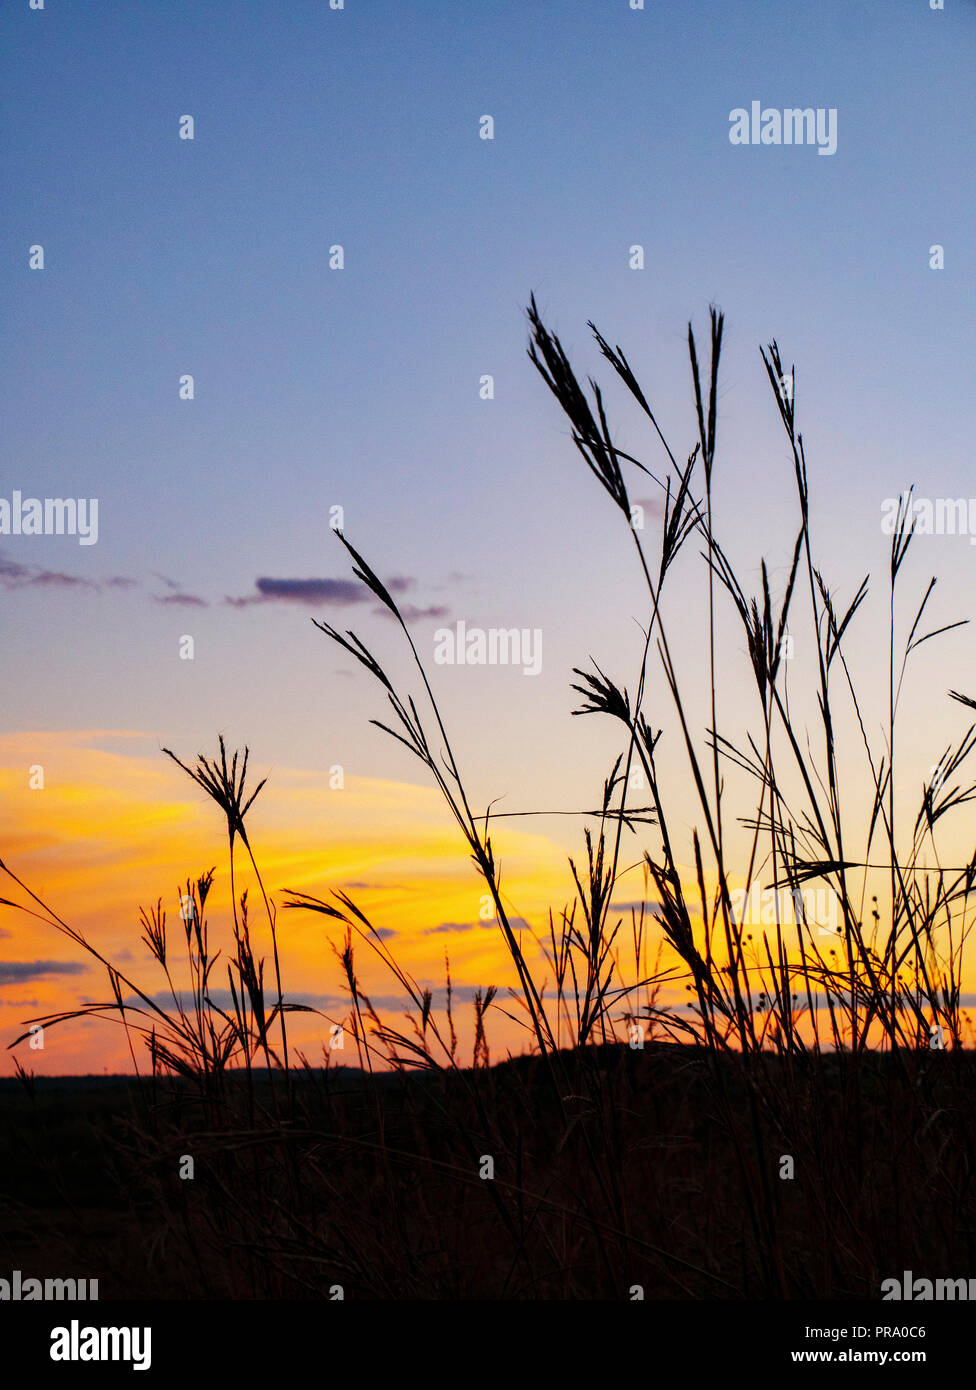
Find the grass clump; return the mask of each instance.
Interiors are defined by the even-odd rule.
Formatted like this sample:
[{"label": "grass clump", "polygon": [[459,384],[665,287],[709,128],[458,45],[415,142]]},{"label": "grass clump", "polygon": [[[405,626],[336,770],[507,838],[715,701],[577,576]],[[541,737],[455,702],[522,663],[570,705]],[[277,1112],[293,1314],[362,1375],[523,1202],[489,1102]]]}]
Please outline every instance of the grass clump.
[{"label": "grass clump", "polygon": [[[904,1268],[963,1269],[972,1259],[973,1054],[967,1050],[962,977],[976,862],[947,868],[938,842],[944,822],[976,796],[964,769],[976,744],[975,724],[938,758],[909,834],[897,825],[898,705],[907,666],[920,647],[960,624],[926,625],[933,578],[903,626],[897,599],[914,533],[910,491],[898,511],[886,579],[887,695],[880,746],[874,744],[847,650],[869,598],[868,577],[842,602],[816,559],[806,455],[793,382],[775,341],[760,351],[784,435],[797,504],[784,586],[774,596],[769,560],[759,557],[759,592],[750,594],[721,541],[716,497],[723,314],[710,310],[707,364],[688,325],[694,435],[690,450],[672,451],[627,357],[590,323],[596,346],[646,423],[663,463],[651,466],[616,444],[602,387],[580,379],[531,298],[528,357],[569,423],[573,445],[619,515],[647,596],[637,676],[625,684],[594,662],[574,669],[575,714],[610,720],[621,742],[584,835],[585,859],[570,859],[572,898],[527,932],[504,892],[491,821],[470,796],[426,668],[396,600],[364,556],[340,534],[355,574],[396,620],[415,672],[415,693],[401,691],[357,634],[315,622],[380,685],[389,713],[371,722],[424,765],[488,894],[512,970],[512,987],[475,993],[470,1062],[461,1053],[448,963],[445,1009],[398,962],[366,911],[341,887],[322,897],[286,890],[284,909],[316,913],[341,931],[331,942],[351,1003],[342,1025],[354,1039],[361,1070],[347,1074],[288,1051],[287,1015],[309,1007],[284,998],[278,951],[278,909],[264,887],[246,823],[257,794],[245,791],[248,751],[178,764],[217,805],[227,823],[231,914],[227,1007],[220,1002],[206,917],[215,870],[187,880],[181,908],[186,983],[176,982],[162,900],[141,915],[145,943],[165,976],[170,1005],[136,985],[2,867],[32,903],[20,906],[67,935],[106,966],[112,999],[35,1021],[48,1026],[92,1013],[113,1018],[150,1056],[150,1085],[118,1141],[144,1196],[139,1219],[160,1221],[203,1287],[217,1296],[314,1296],[336,1286],[370,1297],[623,1297],[638,1282],[650,1297],[875,1297],[883,1277]],[[695,565],[702,566],[707,727],[697,729],[673,641]],[[742,629],[754,717],[744,735],[722,724],[725,670],[717,634],[730,619]],[[409,1002],[404,1026],[381,1017],[356,973],[360,946],[375,953]],[[235,875],[241,845],[258,884],[274,962],[271,991]],[[662,520],[656,549],[635,524],[628,482],[632,470],[661,488]],[[525,1027],[526,1055],[491,1066],[491,1012],[503,1007]],[[612,905],[637,841],[647,900],[625,920]],[[774,891],[775,918],[756,932],[745,906],[763,874]],[[810,684],[798,694],[785,642],[805,622]],[[192,1195],[173,1176],[179,1152],[198,1154],[202,1175]],[[663,747],[679,750],[687,783],[681,794],[661,770]],[[648,805],[630,803],[638,770]],[[841,749],[853,729],[860,761]],[[810,916],[811,884],[826,911]],[[816,709],[813,725],[799,720],[797,706]],[[685,794],[696,810],[688,833]],[[683,986],[685,1007],[666,997]]]}]

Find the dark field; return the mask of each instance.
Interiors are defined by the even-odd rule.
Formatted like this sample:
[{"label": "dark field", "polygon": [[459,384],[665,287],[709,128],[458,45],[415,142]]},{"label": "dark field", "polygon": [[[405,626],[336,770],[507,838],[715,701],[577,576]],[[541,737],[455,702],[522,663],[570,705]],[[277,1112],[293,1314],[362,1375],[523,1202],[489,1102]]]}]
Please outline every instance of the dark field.
[{"label": "dark field", "polygon": [[[522,1059],[475,1071],[370,1076],[351,1069],[295,1073],[288,1123],[275,1121],[267,1075],[254,1074],[254,1123],[242,1078],[226,1077],[220,1128],[214,1128],[211,1103],[196,1099],[182,1081],[132,1083],[122,1078],[37,1080],[32,1098],[19,1082],[0,1082],[0,1166],[3,1178],[0,1275],[98,1278],[100,1299],[331,1298],[402,1299],[629,1299],[636,1284],[647,1299],[879,1299],[881,1281],[909,1269],[932,1278],[966,1276],[976,1256],[974,1169],[976,1056],[965,1051],[817,1059],[713,1057],[690,1047],[652,1044],[557,1054],[558,1089],[540,1059]],[[178,1177],[183,1155],[194,1158],[194,1178]],[[494,1178],[481,1178],[485,1156],[494,1159]]]}]

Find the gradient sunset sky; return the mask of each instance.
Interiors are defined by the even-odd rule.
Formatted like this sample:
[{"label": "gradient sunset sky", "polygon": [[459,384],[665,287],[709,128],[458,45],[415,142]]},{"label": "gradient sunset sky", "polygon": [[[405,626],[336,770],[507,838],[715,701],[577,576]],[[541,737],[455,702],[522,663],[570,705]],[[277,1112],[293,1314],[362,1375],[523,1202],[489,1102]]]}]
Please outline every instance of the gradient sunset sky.
[{"label": "gradient sunset sky", "polygon": [[[255,843],[270,889],[347,890],[366,905],[417,978],[440,984],[446,945],[459,988],[511,982],[498,934],[478,920],[482,890],[445,808],[408,754],[367,723],[386,716],[381,690],[309,621],[354,628],[398,677],[409,671],[396,628],[352,577],[329,512],[341,505],[346,534],[407,604],[417,648],[429,661],[443,625],[541,629],[543,669],[431,667],[474,805],[512,811],[592,808],[620,741],[595,720],[573,719],[572,669],[591,658],[633,688],[647,597],[618,513],[585,470],[557,407],[525,355],[529,293],[581,372],[601,380],[621,446],[662,470],[662,451],[594,348],[586,320],[624,348],[679,458],[696,440],[686,345],[688,318],[705,343],[710,302],[726,311],[714,504],[728,552],[756,588],[762,554],[781,588],[796,535],[791,461],[757,348],[775,338],[796,370],[797,409],[810,463],[813,529],[831,585],[848,598],[868,570],[876,578],[851,657],[881,719],[886,678],[883,503],[913,482],[923,498],[968,497],[973,489],[975,3],[919,0],[678,0],[467,3],[364,0],[131,5],[21,2],[0,12],[3,180],[3,416],[1,496],[98,498],[98,544],[66,536],[0,535],[3,660],[0,738],[0,856],[58,912],[141,979],[150,977],[137,911],[162,895],[175,917],[177,882],[217,864],[210,931],[228,922],[224,835],[218,813],[159,750],[213,754],[218,730],[269,781],[252,814]],[[25,1018],[107,994],[104,977],[52,930],[0,908],[0,1075]],[[938,755],[967,725],[946,690],[976,691],[973,627],[950,632],[905,683],[906,809]],[[496,840],[514,910],[538,929],[572,891],[565,856],[581,851],[581,823],[551,816],[500,822]],[[910,563],[911,599],[938,573],[932,617],[946,623],[972,614],[976,549],[967,536],[919,536]],[[729,113],[756,100],[771,108],[836,108],[838,149],[731,145]],[[285,991],[342,1013],[340,976],[320,920],[292,912],[282,924]],[[664,605],[698,729],[705,725],[700,559],[687,553],[688,587]],[[126,1047],[110,1024],[54,1029],[35,1071],[98,1071],[126,1066]],[[755,714],[743,641],[729,611],[721,626],[724,707],[735,729]],[[948,852],[970,858],[975,835],[964,819]],[[378,999],[394,986],[362,965]],[[633,500],[660,498],[633,473]],[[32,245],[44,246],[44,270],[28,269]],[[194,116],[194,140],[178,138],[182,115]]]}]

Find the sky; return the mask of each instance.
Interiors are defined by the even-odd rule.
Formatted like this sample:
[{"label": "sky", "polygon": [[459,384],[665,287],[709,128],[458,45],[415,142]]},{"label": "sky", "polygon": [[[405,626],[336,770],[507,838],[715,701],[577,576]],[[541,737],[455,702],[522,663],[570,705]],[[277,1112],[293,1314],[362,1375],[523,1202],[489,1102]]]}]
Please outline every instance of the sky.
[{"label": "sky", "polygon": [[[876,576],[851,655],[866,691],[886,700],[883,503],[913,482],[922,498],[968,498],[972,488],[973,196],[971,146],[976,5],[970,0],[818,0],[803,6],[724,0],[571,0],[453,5],[437,0],[126,5],[16,2],[0,13],[2,377],[0,498],[97,498],[99,536],[1,534],[0,856],[63,916],[145,971],[137,910],[215,862],[214,930],[229,917],[220,816],[160,750],[214,753],[218,731],[270,780],[253,813],[269,886],[322,894],[354,884],[420,979],[441,982],[445,945],[461,988],[509,982],[502,944],[479,920],[481,887],[423,769],[367,721],[385,716],[383,694],[310,620],[354,628],[399,678],[411,674],[401,634],[353,579],[333,519],[405,604],[477,808],[577,810],[594,806],[619,742],[594,719],[573,719],[572,669],[593,659],[634,687],[647,597],[619,516],[583,465],[556,404],[526,356],[529,294],[583,376],[597,375],[621,446],[661,470],[664,452],[599,355],[586,321],[624,348],[679,458],[696,439],[686,342],[689,319],[704,344],[710,303],[725,311],[714,504],[729,553],[756,586],[762,555],[782,587],[796,530],[791,460],[757,349],[775,338],[791,364],[810,471],[814,536],[832,589],[850,597],[867,571]],[[0,913],[0,1042],[12,1040],[33,1013],[104,997],[105,979],[52,930],[6,909]],[[958,628],[905,681],[902,744],[909,794],[966,721],[946,690],[976,691],[973,638]],[[581,822],[544,815],[498,824],[512,909],[537,928],[572,892],[566,855],[581,852]],[[967,535],[919,535],[906,581],[912,596],[939,574],[931,615],[943,624],[968,616],[976,554]],[[541,667],[434,665],[437,630],[457,624],[540,632]],[[752,106],[834,110],[837,149],[730,142],[730,112]],[[705,726],[702,562],[686,554],[687,576],[665,606],[693,717]],[[297,994],[331,1008],[342,986],[320,922],[293,913],[282,949]],[[125,1048],[108,1023],[67,1026],[29,1061],[39,1071],[96,1071],[125,1065]],[[736,731],[752,717],[743,641],[729,612],[719,622],[723,708]],[[653,532],[660,494],[633,472]],[[964,820],[949,851],[970,857],[973,837]],[[853,765],[857,729],[841,733]]]}]

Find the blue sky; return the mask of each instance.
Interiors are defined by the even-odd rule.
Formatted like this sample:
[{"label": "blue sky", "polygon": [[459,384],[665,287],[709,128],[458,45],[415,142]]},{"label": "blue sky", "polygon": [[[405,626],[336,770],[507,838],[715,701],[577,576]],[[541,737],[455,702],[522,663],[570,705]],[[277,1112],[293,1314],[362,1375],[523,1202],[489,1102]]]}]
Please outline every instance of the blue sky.
[{"label": "blue sky", "polygon": [[[635,667],[642,589],[612,508],[584,471],[555,405],[524,355],[529,292],[580,367],[607,380],[585,326],[588,317],[628,353],[679,455],[694,442],[684,331],[690,316],[703,333],[712,300],[727,312],[716,492],[735,554],[753,577],[763,550],[777,573],[790,557],[793,524],[789,460],[756,348],[774,336],[794,362],[825,565],[843,592],[886,559],[879,503],[913,480],[930,496],[968,495],[972,470],[974,4],[953,0],[938,14],[922,0],[716,3],[489,3],[271,3],[26,5],[0,15],[3,101],[3,494],[99,497],[100,542],[84,549],[68,538],[0,537],[4,560],[91,584],[13,584],[4,595],[4,704],[6,729],[133,728],[189,754],[222,729],[261,761],[416,778],[364,722],[382,704],[308,622],[311,614],[354,625],[385,654],[396,633],[366,605],[313,609],[284,601],[234,608],[222,601],[254,594],[256,578],[347,578],[348,565],[327,524],[330,505],[344,506],[347,533],[383,574],[410,578],[409,602],[478,623],[542,628],[546,652],[538,681],[511,671],[443,671],[441,689],[479,792],[517,805],[589,801],[612,744],[571,719],[570,668],[591,654],[626,679]],[[837,108],[838,149],[732,147],[729,111],[751,103]],[[919,540],[920,569],[944,574],[944,621],[969,599],[975,554],[962,537]],[[662,459],[621,393],[607,389],[622,444],[655,465]],[[976,684],[971,640],[948,638],[956,685]],[[676,643],[693,674],[701,651],[678,611]],[[45,271],[27,270],[27,247],[44,244]],[[177,660],[181,634],[195,635],[196,661]],[[946,270],[928,269],[929,244],[945,245]],[[196,400],[177,399],[181,373],[195,375]],[[627,268],[631,244],[644,245],[645,270]],[[495,400],[478,399],[481,374],[494,375]],[[329,270],[329,246],[342,243],[346,268]],[[177,138],[182,114],[194,115],[195,140]],[[483,113],[495,118],[494,141],[477,138]],[[436,619],[416,626],[428,653]],[[863,632],[870,674],[872,623]]]}]

